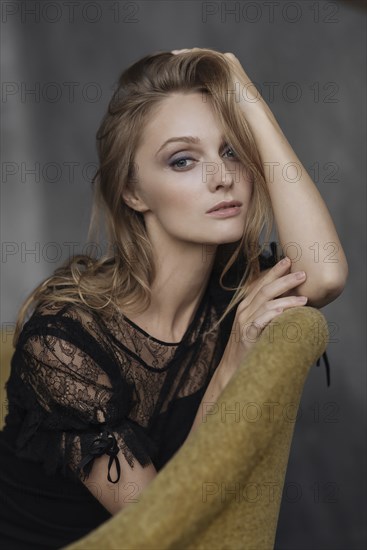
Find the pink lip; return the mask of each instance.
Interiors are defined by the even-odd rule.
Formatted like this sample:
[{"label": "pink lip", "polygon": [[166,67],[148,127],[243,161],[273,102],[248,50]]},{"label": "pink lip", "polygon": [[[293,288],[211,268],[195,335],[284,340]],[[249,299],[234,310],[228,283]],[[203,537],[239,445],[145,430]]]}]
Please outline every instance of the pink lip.
[{"label": "pink lip", "polygon": [[213,211],[207,213],[209,216],[221,218],[225,218],[235,216],[239,214],[241,210],[241,206],[232,206],[234,207],[229,207],[223,208]]},{"label": "pink lip", "polygon": [[242,203],[240,201],[234,200],[230,200],[226,201],[222,201],[218,203],[206,212],[209,213],[224,208],[238,207],[242,206]]}]

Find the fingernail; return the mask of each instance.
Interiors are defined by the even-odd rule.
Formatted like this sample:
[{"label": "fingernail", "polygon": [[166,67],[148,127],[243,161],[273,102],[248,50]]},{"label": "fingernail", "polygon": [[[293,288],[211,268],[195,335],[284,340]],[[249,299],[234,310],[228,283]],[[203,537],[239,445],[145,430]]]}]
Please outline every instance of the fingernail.
[{"label": "fingernail", "polygon": [[303,279],[305,276],[305,272],[303,271],[299,271],[301,272],[296,272],[295,275],[297,279]]},{"label": "fingernail", "polygon": [[290,258],[286,257],[280,261],[280,265],[285,265],[289,263],[289,259]]},{"label": "fingernail", "polygon": [[298,302],[303,303],[307,302],[308,298],[304,296],[298,296],[297,299]]}]

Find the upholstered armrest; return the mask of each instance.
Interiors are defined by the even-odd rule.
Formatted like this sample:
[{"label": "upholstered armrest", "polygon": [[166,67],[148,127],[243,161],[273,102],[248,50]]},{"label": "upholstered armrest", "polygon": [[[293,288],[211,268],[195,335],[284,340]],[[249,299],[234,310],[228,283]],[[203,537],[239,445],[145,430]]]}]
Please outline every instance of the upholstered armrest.
[{"label": "upholstered armrest", "polygon": [[264,550],[273,548],[286,469],[296,416],[304,383],[310,368],[325,349],[328,336],[327,324],[322,313],[315,308],[304,306],[286,310],[265,328],[261,336],[244,363],[226,387],[204,423],[196,430],[144,491],[139,502],[130,505],[80,541],[67,546],[67,550],[134,549],[229,549]]}]

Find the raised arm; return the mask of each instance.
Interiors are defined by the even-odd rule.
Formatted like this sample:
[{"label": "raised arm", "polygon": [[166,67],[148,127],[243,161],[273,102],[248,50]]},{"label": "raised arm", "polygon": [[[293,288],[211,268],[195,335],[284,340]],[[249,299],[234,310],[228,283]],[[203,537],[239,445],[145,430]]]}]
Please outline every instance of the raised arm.
[{"label": "raised arm", "polygon": [[293,260],[291,272],[304,270],[307,278],[296,290],[296,294],[308,296],[308,306],[321,307],[332,301],[343,291],[348,275],[348,264],[335,227],[328,210],[317,188],[281,130],[272,112],[243,69],[237,58],[231,53],[224,54],[231,68],[233,79],[233,90],[229,90],[236,98],[254,137],[262,160],[281,246],[284,253]]}]

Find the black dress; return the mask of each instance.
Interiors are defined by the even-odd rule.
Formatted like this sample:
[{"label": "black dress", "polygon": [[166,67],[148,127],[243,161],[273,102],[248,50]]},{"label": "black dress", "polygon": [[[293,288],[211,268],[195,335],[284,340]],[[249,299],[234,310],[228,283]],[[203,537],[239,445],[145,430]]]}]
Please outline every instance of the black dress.
[{"label": "black dress", "polygon": [[[8,408],[4,429],[0,434],[0,469],[1,491],[0,542],[5,550],[47,550],[60,548],[82,537],[110,518],[110,514],[80,480],[80,475],[88,476],[95,457],[107,454],[110,458],[106,477],[116,484],[120,476],[117,454],[120,449],[130,466],[137,460],[143,466],[153,463],[157,471],[161,470],[187,438],[202,398],[227,344],[235,313],[233,309],[214,334],[205,334],[229,302],[234,292],[222,290],[211,278],[190,325],[180,343],[163,342],[151,336],[118,311],[108,322],[94,310],[71,304],[38,307],[23,328],[11,364],[11,374],[7,384]],[[277,261],[274,255],[261,257],[261,270]]]}]

